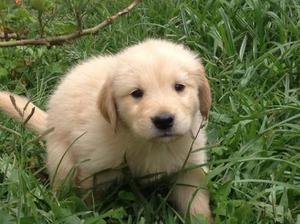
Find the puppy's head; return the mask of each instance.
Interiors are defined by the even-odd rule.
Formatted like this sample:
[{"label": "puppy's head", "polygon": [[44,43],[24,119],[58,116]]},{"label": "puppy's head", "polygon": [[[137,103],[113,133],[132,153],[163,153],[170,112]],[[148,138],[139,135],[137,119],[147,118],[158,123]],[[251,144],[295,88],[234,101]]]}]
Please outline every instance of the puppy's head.
[{"label": "puppy's head", "polygon": [[148,40],[137,45],[127,48],[116,56],[118,66],[115,69],[115,73],[111,79],[106,81],[99,98],[99,104],[100,110],[105,119],[115,128],[118,123],[128,128],[136,135],[146,139],[169,140],[175,137],[184,135],[191,130],[197,112],[200,111],[204,119],[207,119],[211,104],[211,95],[209,86],[204,69],[199,58],[189,50],[180,45],[161,40]]}]

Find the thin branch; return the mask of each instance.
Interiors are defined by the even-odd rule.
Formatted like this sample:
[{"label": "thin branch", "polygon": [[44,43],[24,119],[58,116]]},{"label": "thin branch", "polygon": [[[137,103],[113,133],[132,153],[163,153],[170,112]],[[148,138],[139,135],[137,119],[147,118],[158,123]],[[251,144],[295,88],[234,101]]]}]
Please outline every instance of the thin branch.
[{"label": "thin branch", "polygon": [[10,41],[0,42],[0,47],[12,47],[16,46],[33,45],[44,45],[48,46],[57,45],[61,44],[65,42],[69,42],[74,39],[78,38],[85,35],[94,34],[108,25],[112,23],[119,17],[124,15],[128,13],[136,7],[141,1],[142,0],[134,0],[131,4],[122,10],[112,16],[109,17],[99,24],[93,27],[74,32],[69,34],[50,37],[41,38],[33,39],[26,39]]}]

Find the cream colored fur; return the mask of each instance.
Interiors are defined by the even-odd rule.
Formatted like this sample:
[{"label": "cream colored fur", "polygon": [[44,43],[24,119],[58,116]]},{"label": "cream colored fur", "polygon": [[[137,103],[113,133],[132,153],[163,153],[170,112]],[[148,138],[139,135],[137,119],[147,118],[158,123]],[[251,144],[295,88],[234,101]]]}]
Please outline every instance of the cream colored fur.
[{"label": "cream colored fur", "polygon": [[[207,118],[211,100],[210,91],[203,67],[199,58],[193,53],[182,46],[167,41],[150,39],[128,48],[113,56],[100,56],[92,58],[74,67],[64,78],[50,99],[47,112],[48,116],[42,110],[37,110],[28,124],[29,127],[40,133],[48,128],[56,128],[53,132],[46,136],[48,157],[47,163],[51,178],[56,189],[63,182],[72,168],[76,168],[74,183],[85,190],[93,186],[92,176],[104,170],[118,168],[126,162],[132,174],[137,177],[160,172],[170,174],[179,170],[182,166],[199,127],[202,119]],[[162,132],[156,129],[151,121],[151,117],[164,112],[175,114],[175,122],[169,137],[162,136]],[[195,189],[190,187],[177,186],[172,194],[171,199],[183,214],[186,210]],[[208,194],[204,191],[199,191],[191,205],[191,214],[202,213],[211,220]],[[105,190],[111,181],[124,178],[121,171],[107,171],[95,176],[97,187]],[[180,174],[178,182],[197,186],[205,179],[201,168]],[[0,93],[0,108],[13,117],[19,117],[11,104],[7,93]],[[190,155],[188,164],[201,164],[206,163],[206,152],[201,150]],[[195,150],[206,145],[206,131],[201,130],[193,146]],[[132,97],[131,92],[138,88],[144,91],[143,97],[139,99]],[[174,88],[176,82],[185,85],[185,89],[181,92],[176,92]],[[16,97],[18,106],[22,108],[26,103],[26,99]],[[153,178],[145,182],[152,182]]]}]

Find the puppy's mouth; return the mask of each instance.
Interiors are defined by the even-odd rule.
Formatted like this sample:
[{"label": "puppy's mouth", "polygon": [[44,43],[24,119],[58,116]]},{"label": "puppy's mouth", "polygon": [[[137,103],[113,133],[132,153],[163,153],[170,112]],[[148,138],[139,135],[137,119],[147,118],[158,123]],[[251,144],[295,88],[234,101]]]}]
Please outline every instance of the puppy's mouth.
[{"label": "puppy's mouth", "polygon": [[182,135],[172,132],[162,132],[160,133],[159,133],[151,139],[153,139],[154,140],[168,142],[176,139]]},{"label": "puppy's mouth", "polygon": [[173,133],[171,133],[165,132],[167,133],[163,133],[157,136],[161,138],[167,137],[170,137],[177,136]]}]

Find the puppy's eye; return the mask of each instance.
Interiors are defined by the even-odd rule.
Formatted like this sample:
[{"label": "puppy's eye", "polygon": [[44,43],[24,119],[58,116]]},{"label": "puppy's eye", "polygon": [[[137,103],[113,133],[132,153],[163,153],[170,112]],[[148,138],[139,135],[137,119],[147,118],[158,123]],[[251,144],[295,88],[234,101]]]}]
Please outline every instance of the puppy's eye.
[{"label": "puppy's eye", "polygon": [[139,98],[143,97],[144,93],[143,90],[139,89],[134,90],[133,93],[132,91],[130,95],[135,98]]},{"label": "puppy's eye", "polygon": [[185,89],[185,85],[176,83],[174,87],[177,92],[181,92]]}]

